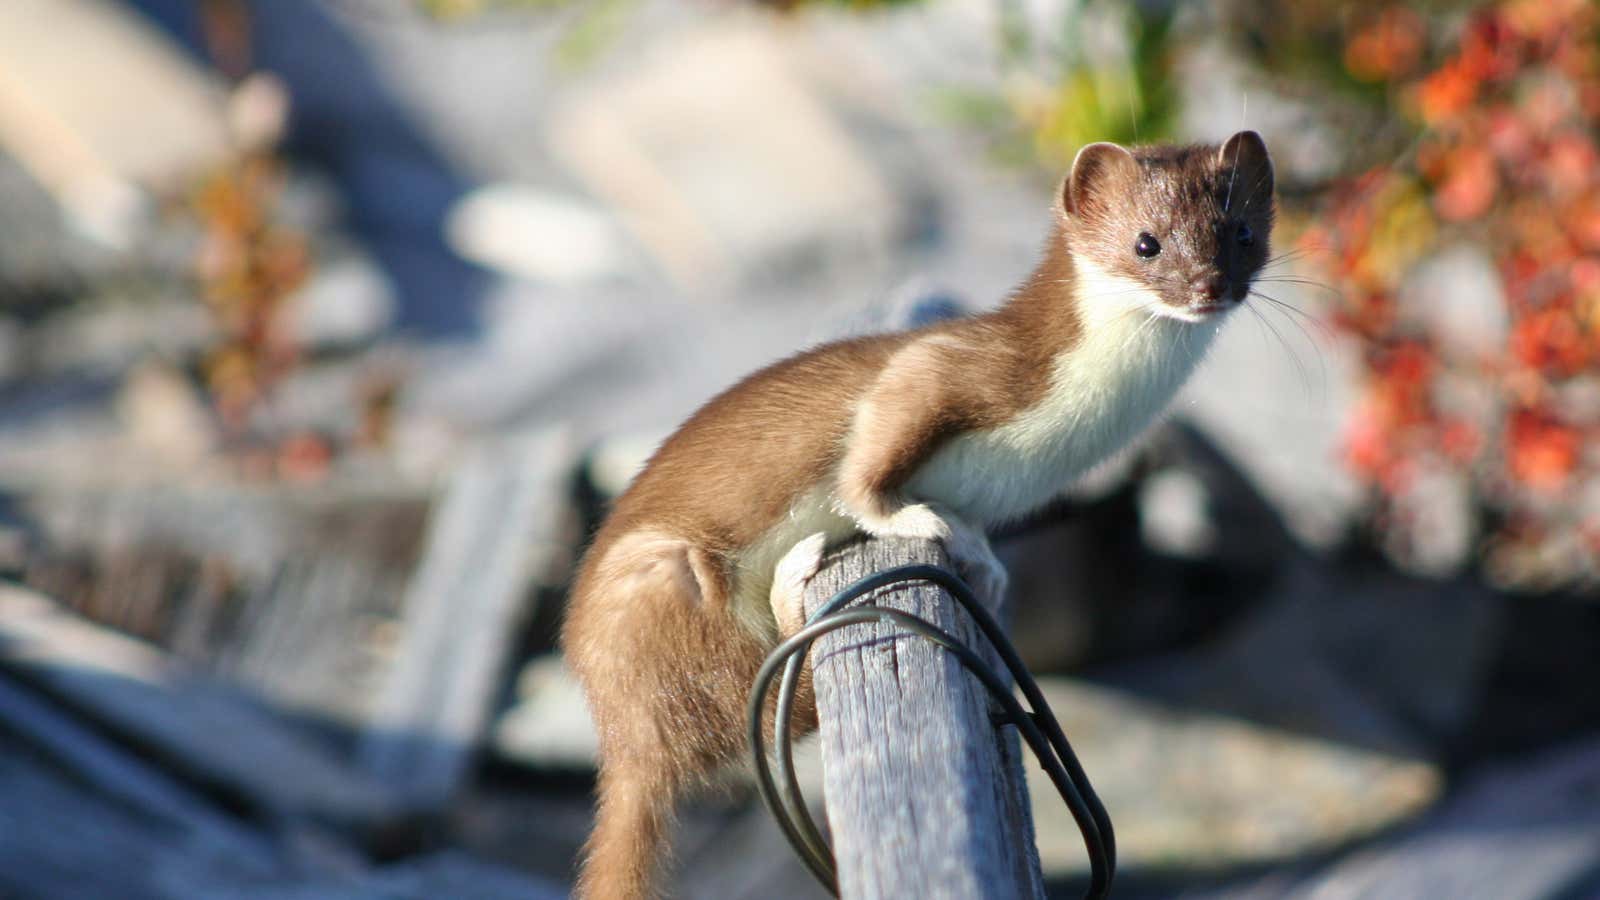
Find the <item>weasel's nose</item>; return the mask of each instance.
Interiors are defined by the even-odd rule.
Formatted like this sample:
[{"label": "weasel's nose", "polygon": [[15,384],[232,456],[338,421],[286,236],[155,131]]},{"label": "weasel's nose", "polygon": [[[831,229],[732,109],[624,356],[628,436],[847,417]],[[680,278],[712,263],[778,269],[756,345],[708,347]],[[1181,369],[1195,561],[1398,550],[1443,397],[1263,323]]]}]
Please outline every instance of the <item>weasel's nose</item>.
[{"label": "weasel's nose", "polygon": [[1209,301],[1219,300],[1229,293],[1229,282],[1225,275],[1218,273],[1196,278],[1192,283],[1192,290],[1198,295]]}]

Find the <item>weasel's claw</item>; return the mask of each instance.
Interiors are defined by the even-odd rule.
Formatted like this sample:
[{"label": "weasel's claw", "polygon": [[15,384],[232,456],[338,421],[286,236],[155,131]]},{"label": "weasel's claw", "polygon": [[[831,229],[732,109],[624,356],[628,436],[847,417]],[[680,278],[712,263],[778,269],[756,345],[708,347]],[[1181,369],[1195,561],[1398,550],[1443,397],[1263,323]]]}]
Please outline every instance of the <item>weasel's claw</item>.
[{"label": "weasel's claw", "polygon": [[1007,573],[992,551],[984,533],[946,508],[934,504],[914,503],[902,507],[883,519],[863,521],[863,529],[877,537],[899,537],[940,541],[958,572],[969,585],[980,600],[992,611],[998,612],[1008,583]]},{"label": "weasel's claw", "polygon": [[801,540],[779,560],[775,568],[770,597],[770,602],[778,627],[780,637],[786,637],[800,630],[806,624],[803,597],[805,588],[820,569],[827,536],[819,531]]},{"label": "weasel's claw", "polygon": [[944,516],[949,528],[949,536],[943,540],[946,551],[960,576],[972,589],[977,598],[992,612],[998,613],[1008,586],[1009,578],[1005,568],[994,554],[985,534],[981,530],[948,513]]},{"label": "weasel's claw", "polygon": [[951,533],[951,527],[945,514],[928,504],[918,503],[903,506],[880,522],[868,523],[867,531],[877,537],[897,537],[926,540],[948,541]]}]

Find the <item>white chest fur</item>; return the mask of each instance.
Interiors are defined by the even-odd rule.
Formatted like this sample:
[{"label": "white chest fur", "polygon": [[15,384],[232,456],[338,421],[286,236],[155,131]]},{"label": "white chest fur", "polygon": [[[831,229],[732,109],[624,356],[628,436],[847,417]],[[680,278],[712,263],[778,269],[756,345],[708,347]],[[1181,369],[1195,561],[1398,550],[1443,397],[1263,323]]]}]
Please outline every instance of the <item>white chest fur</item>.
[{"label": "white chest fur", "polygon": [[1046,503],[1084,472],[1128,444],[1161,413],[1207,351],[1223,316],[1213,316],[1195,323],[1156,313],[1158,301],[1147,291],[1099,272],[1080,271],[1080,286],[1084,287],[1082,340],[1055,359],[1049,387],[1043,398],[1016,418],[996,428],[961,435],[935,453],[907,484],[908,497],[943,503],[971,522],[992,525],[1015,519]]}]

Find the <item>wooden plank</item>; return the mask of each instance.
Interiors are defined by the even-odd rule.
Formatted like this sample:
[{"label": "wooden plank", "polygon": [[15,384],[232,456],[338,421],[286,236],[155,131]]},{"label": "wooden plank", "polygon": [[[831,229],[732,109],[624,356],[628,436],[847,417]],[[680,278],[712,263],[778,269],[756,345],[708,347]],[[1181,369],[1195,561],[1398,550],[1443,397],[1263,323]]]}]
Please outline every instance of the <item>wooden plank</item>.
[{"label": "wooden plank", "polygon": [[175,830],[200,854],[214,854],[235,859],[244,867],[269,865],[274,855],[267,841],[230,820],[170,776],[129,755],[39,697],[0,676],[0,734],[6,734],[31,747],[116,804],[135,810],[152,823]]},{"label": "wooden plank", "polygon": [[[554,900],[567,894],[558,884],[448,850],[374,867],[332,834],[278,841],[228,820],[223,810],[194,811],[186,800],[178,811],[168,799],[154,801],[135,785],[150,780],[148,771],[130,775],[126,768],[139,766],[113,743],[93,734],[71,735],[63,745],[74,758],[62,760],[48,741],[39,742],[50,754],[15,752],[6,740],[18,724],[26,731],[41,723],[32,713],[52,716],[47,704],[37,704],[18,720],[17,691],[0,676],[0,751],[0,863],[0,898],[117,898],[121,900],[186,900],[190,898],[231,898],[237,900],[422,900],[465,897],[480,900]],[[77,764],[85,752],[101,757],[93,772],[85,773]],[[171,785],[156,790],[172,793]]]},{"label": "wooden plank", "polygon": [[134,748],[148,761],[166,764],[192,783],[229,797],[235,805],[266,819],[309,820],[356,827],[376,827],[395,820],[402,812],[398,793],[338,758],[238,692],[194,676],[157,649],[80,619],[48,599],[21,588],[0,585],[0,669],[49,698],[56,716],[74,715],[92,721],[94,730],[114,738],[124,749]]},{"label": "wooden plank", "polygon": [[[88,0],[10,0],[0,5],[0,144],[37,178],[86,232],[116,245],[131,240],[142,202],[137,187],[177,188],[198,171],[223,159],[229,147],[221,86],[173,48],[128,9]],[[85,79],[82,68],[85,59],[116,69],[117,77]]]},{"label": "wooden plank", "polygon": [[[884,623],[850,626],[819,639],[812,655],[824,768],[824,789],[842,897],[849,899],[904,897],[1044,897],[1016,730],[991,724],[989,695],[950,653]],[[950,564],[939,546],[929,542],[872,540],[853,543],[829,555],[805,596],[808,615],[842,588],[871,573],[910,563]],[[914,614],[963,640],[1001,673],[1005,671],[946,592],[921,582],[887,587],[861,600]]]},{"label": "wooden plank", "polygon": [[462,463],[430,525],[423,558],[406,594],[397,658],[375,702],[372,726],[361,753],[369,770],[407,793],[409,802],[426,809],[448,802],[488,721],[515,627],[521,620],[531,574],[548,567],[561,546],[574,456],[565,430],[553,429],[486,442]]},{"label": "wooden plank", "polygon": [[420,555],[421,535],[437,496],[431,486],[378,478],[309,486],[155,481],[24,492],[26,513],[39,524],[43,539],[31,553],[25,576],[30,585],[100,624],[132,634],[170,652],[198,670],[245,686],[276,706],[362,729],[394,660],[394,644],[408,577]]}]

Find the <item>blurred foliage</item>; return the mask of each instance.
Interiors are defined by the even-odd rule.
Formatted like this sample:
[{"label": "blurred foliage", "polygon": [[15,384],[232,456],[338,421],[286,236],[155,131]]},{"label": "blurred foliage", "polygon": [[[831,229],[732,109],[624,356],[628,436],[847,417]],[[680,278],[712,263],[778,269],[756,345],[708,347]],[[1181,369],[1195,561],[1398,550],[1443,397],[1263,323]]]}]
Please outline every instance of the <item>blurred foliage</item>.
[{"label": "blurred foliage", "polygon": [[574,0],[416,0],[419,7],[425,14],[443,20],[459,20],[498,11],[513,10],[541,10],[571,5]]},{"label": "blurred foliage", "polygon": [[512,12],[559,13],[570,17],[553,49],[553,61],[559,68],[578,69],[592,61],[617,38],[625,25],[629,14],[639,5],[640,0],[414,0],[425,14],[444,22],[464,21],[495,13]]},{"label": "blurred foliage", "polygon": [[333,455],[332,443],[316,433],[261,434],[258,427],[277,387],[302,361],[302,347],[288,325],[288,302],[308,282],[314,267],[310,237],[286,223],[280,212],[288,172],[277,151],[289,115],[289,93],[271,76],[255,73],[250,7],[240,0],[205,0],[200,7],[204,46],[215,67],[233,83],[228,100],[228,123],[233,152],[212,171],[201,175],[187,199],[187,212],[199,228],[200,239],[193,263],[198,292],[212,319],[217,337],[199,360],[199,376],[222,429],[225,449],[247,474],[315,479],[325,474]]},{"label": "blurred foliage", "polygon": [[205,178],[193,194],[190,208],[204,231],[194,268],[203,301],[212,315],[219,338],[201,363],[203,382],[227,434],[236,441],[247,431],[253,412],[265,402],[275,384],[296,364],[298,349],[283,327],[284,302],[305,282],[310,270],[310,250],[304,235],[276,224],[274,210],[282,188],[282,165],[268,153],[245,153]]},{"label": "blurred foliage", "polygon": [[[997,161],[1059,173],[1082,144],[1100,139],[1136,144],[1171,138],[1179,111],[1173,58],[1196,21],[1207,23],[1281,92],[1308,107],[1335,133],[1350,136],[1333,153],[1355,163],[1353,173],[1321,188],[1303,249],[1319,253],[1339,294],[1334,325],[1355,344],[1365,378],[1345,439],[1345,459],[1371,491],[1371,535],[1399,562],[1415,562],[1441,481],[1463,496],[1485,574],[1503,584],[1550,586],[1600,580],[1600,176],[1600,35],[1595,4],[1582,0],[1430,0],[1422,3],[1240,0],[1198,11],[1175,3],[1089,1],[1052,5],[995,0],[991,47],[997,78],[931,88],[935,112],[946,121],[984,136]],[[1505,331],[1489,323],[1496,346],[1467,349],[1444,333],[1452,310],[1419,309],[1406,290],[1421,265],[1460,243],[1481,249],[1497,272]],[[586,62],[617,33],[634,0],[416,0],[446,19],[506,8],[565,10],[576,16],[559,54],[568,65]],[[875,10],[920,0],[746,0],[786,12],[829,9]],[[1173,24],[1185,12],[1183,35]]]},{"label": "blurred foliage", "polygon": [[[1350,78],[1372,85],[1412,132],[1411,151],[1332,186],[1322,222],[1306,239],[1323,257],[1342,295],[1337,327],[1358,338],[1366,381],[1346,438],[1346,459],[1374,493],[1375,529],[1388,550],[1403,561],[1413,551],[1423,520],[1419,486],[1442,479],[1465,486],[1478,527],[1486,573],[1500,583],[1537,587],[1600,579],[1600,373],[1600,26],[1595,5],[1583,0],[1507,0],[1482,7],[1456,23],[1429,20],[1405,5],[1379,9],[1348,23],[1340,60]],[[1503,298],[1504,332],[1487,348],[1451,340],[1440,323],[1458,311],[1420,308],[1403,290],[1417,266],[1453,244],[1479,247],[1493,260]]]},{"label": "blurred foliage", "polygon": [[1174,6],[1092,2],[1073,7],[1065,17],[1059,40],[1045,44],[1026,22],[1022,11],[1005,4],[996,40],[1002,72],[999,89],[946,86],[935,92],[936,109],[948,120],[988,135],[995,157],[1002,162],[1036,166],[1055,174],[1068,167],[1079,146],[1101,140],[1129,143],[1156,142],[1170,136],[1178,108],[1171,77]]},{"label": "blurred foliage", "polygon": [[[947,85],[933,89],[933,106],[942,119],[987,136],[996,160],[1009,164],[1037,166],[1055,175],[1068,165],[1079,146],[1102,139],[1128,143],[1155,142],[1170,136],[1177,111],[1176,93],[1171,79],[1176,3],[1129,4],[1104,0],[1064,4],[1059,34],[1047,41],[1030,18],[1031,10],[1017,0],[998,0],[994,45],[1001,70],[1000,87]],[[441,20],[456,21],[506,11],[563,12],[572,16],[555,48],[555,63],[569,69],[589,63],[616,38],[641,0],[415,0],[424,12]],[[746,0],[752,4],[794,14],[810,9],[839,9],[862,12],[917,5],[927,0]]]}]

